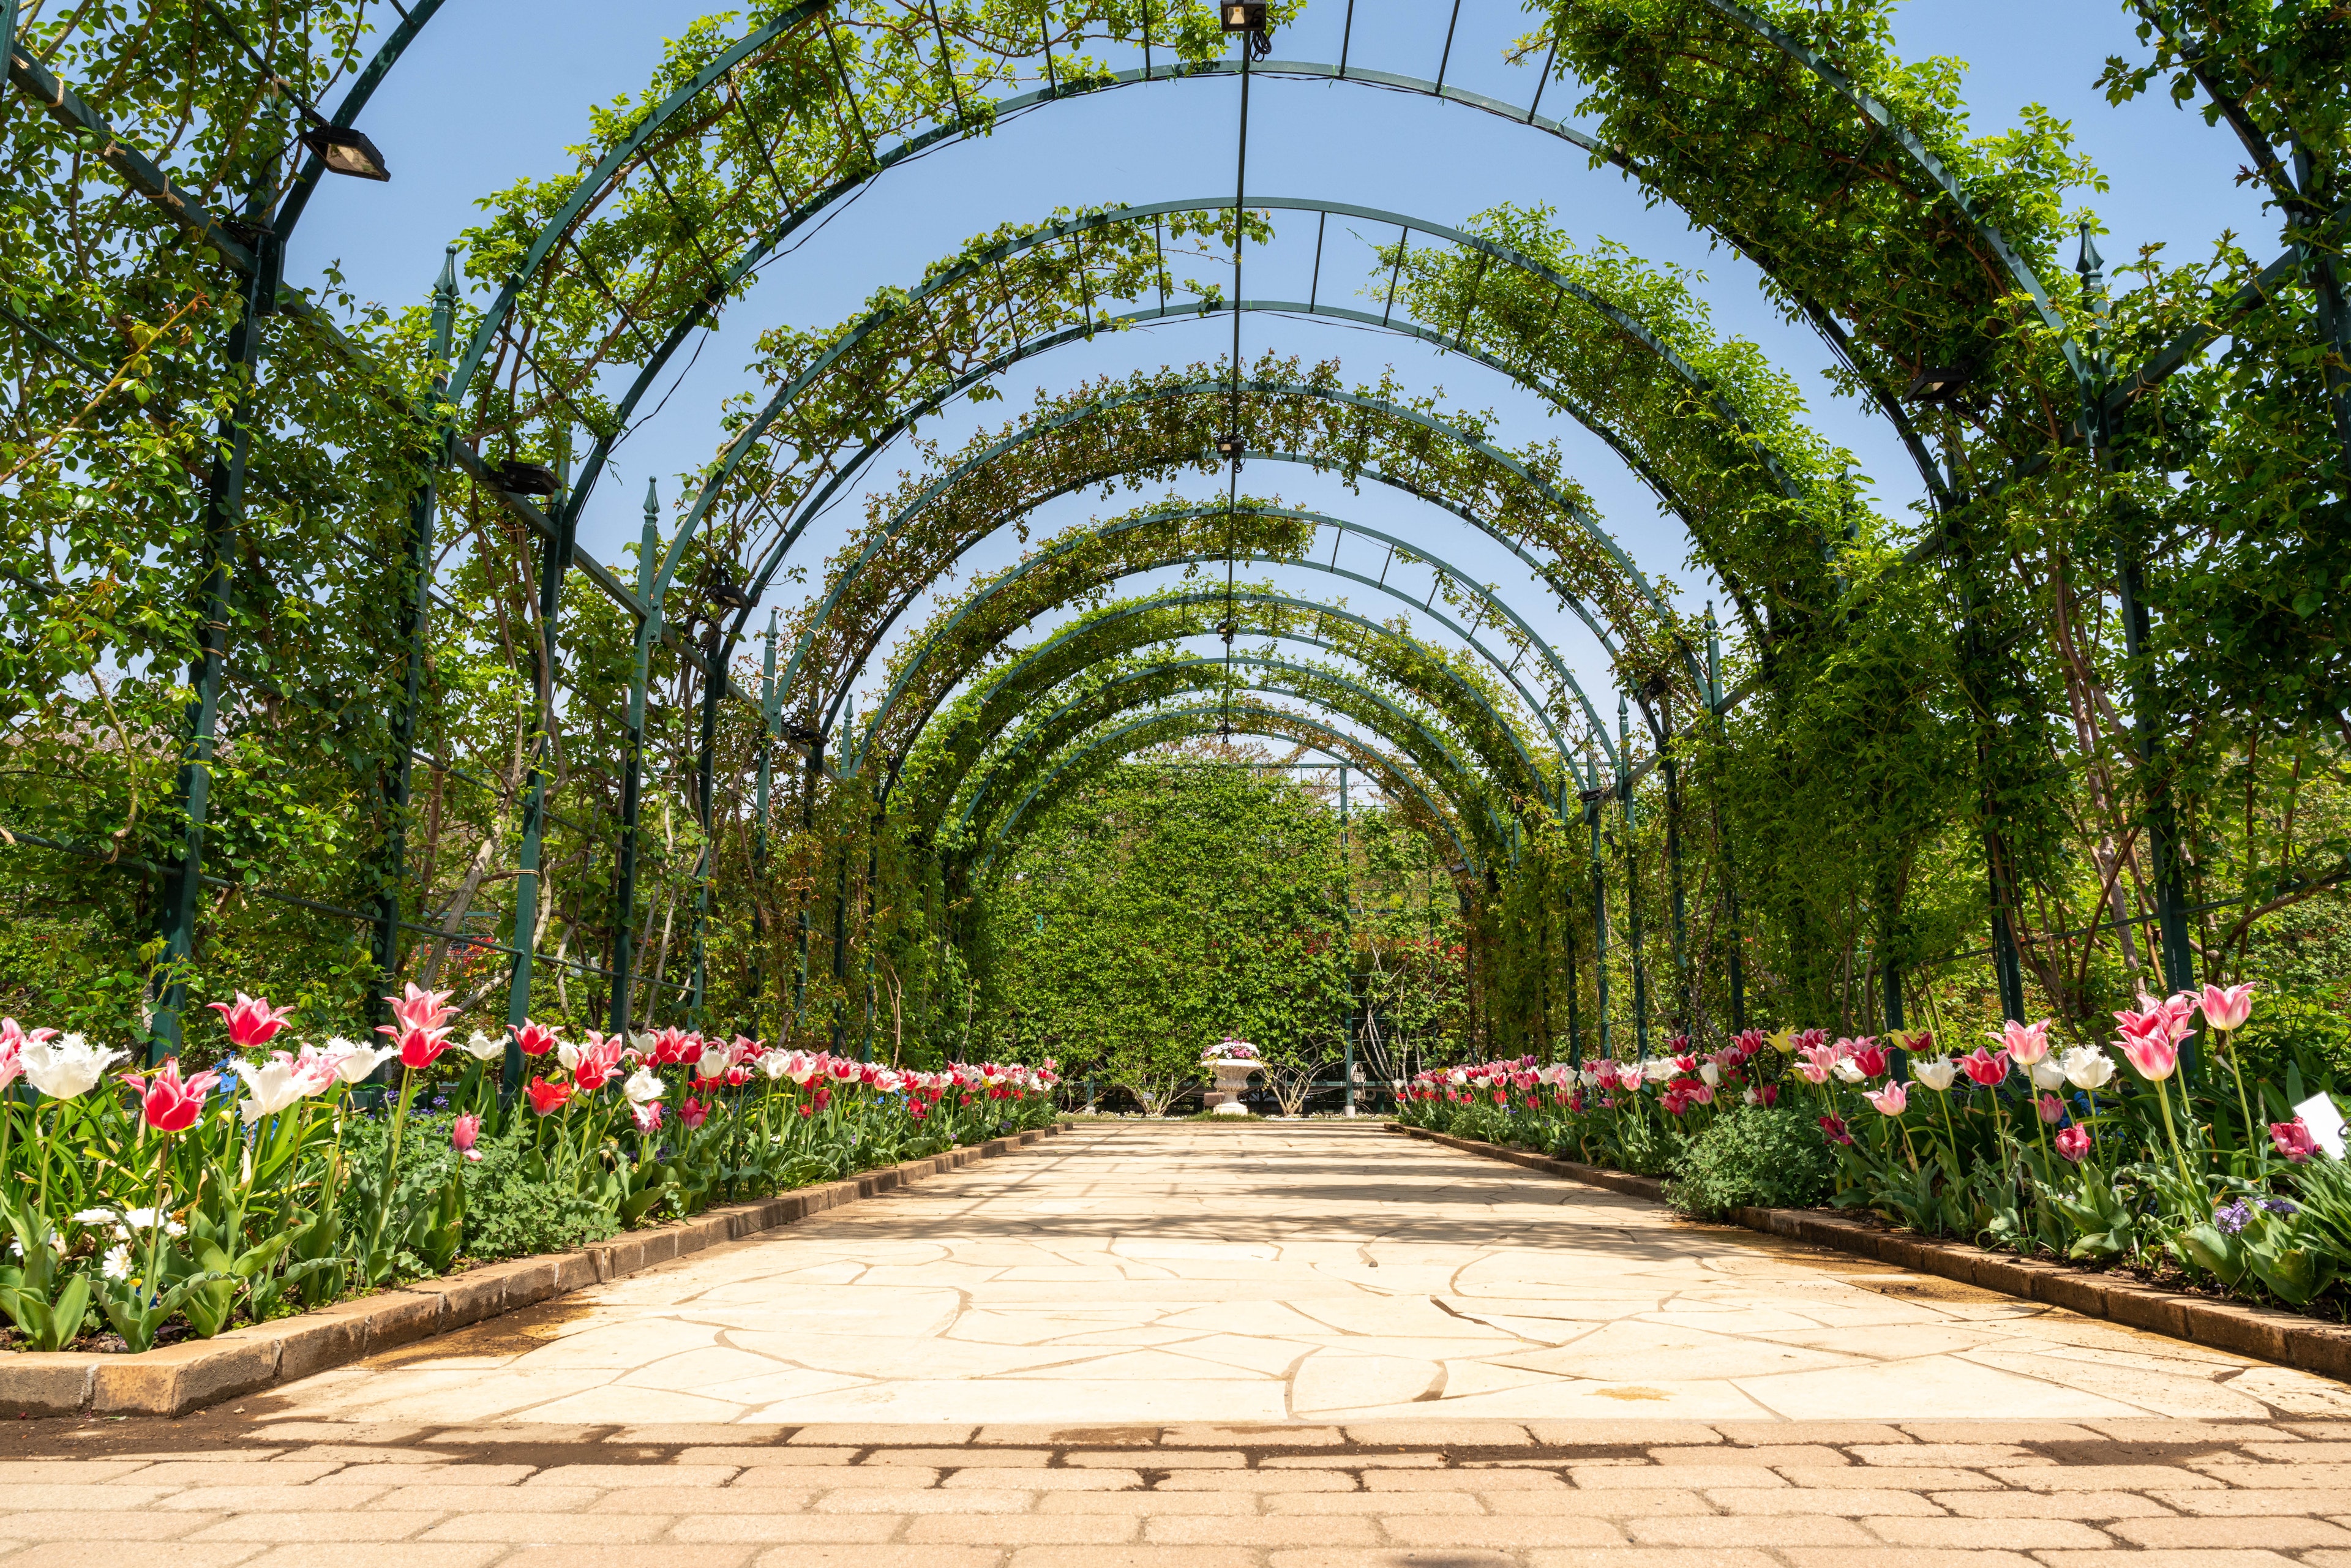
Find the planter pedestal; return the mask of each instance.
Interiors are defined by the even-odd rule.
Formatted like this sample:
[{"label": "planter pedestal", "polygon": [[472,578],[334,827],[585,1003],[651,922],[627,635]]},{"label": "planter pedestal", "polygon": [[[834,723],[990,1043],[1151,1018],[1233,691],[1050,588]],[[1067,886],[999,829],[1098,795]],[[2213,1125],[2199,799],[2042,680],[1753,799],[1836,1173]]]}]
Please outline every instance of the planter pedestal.
[{"label": "planter pedestal", "polygon": [[1259,1070],[1259,1064],[1254,1061],[1211,1061],[1202,1063],[1214,1073],[1215,1087],[1204,1094],[1204,1103],[1216,1115],[1245,1116],[1249,1113],[1240,1099],[1251,1073]]}]

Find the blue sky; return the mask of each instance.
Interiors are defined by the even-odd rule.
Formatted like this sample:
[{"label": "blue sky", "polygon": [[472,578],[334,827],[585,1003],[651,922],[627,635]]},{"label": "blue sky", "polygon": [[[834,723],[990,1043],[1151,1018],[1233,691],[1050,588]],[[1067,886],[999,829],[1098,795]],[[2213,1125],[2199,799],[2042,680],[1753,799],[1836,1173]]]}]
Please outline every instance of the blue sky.
[{"label": "blue sky", "polygon": [[[1217,82],[1157,84],[1060,107],[894,172],[763,277],[726,318],[655,418],[632,434],[588,511],[583,537],[609,559],[636,533],[648,475],[669,498],[714,452],[721,401],[741,388],[758,330],[778,320],[819,327],[852,314],[877,286],[914,281],[926,263],[998,222],[1039,220],[1059,206],[1230,193],[1237,87]],[[287,272],[301,282],[335,259],[360,297],[400,304],[423,297],[447,239],[477,216],[476,199],[517,179],[562,171],[592,103],[643,88],[662,45],[705,8],[675,0],[451,0],[373,102],[364,122],[395,173],[391,185],[330,180],[304,222]],[[1260,80],[1252,99],[1250,191],[1347,200],[1452,224],[1500,202],[1552,204],[1569,231],[1699,270],[1717,329],[1754,338],[1801,382],[1818,427],[1855,452],[1884,510],[1907,507],[1917,489],[1879,425],[1827,392],[1819,341],[1779,319],[1741,263],[1558,142],[1459,109],[1353,86]],[[2113,188],[2082,198],[2106,228],[2109,262],[2158,241],[2178,256],[2200,254],[2225,229],[2250,235],[2256,253],[2275,249],[2275,225],[2232,179],[2240,160],[2232,141],[2159,92],[2116,110],[2093,84],[2108,55],[2141,55],[2121,5],[2096,0],[1910,0],[1895,19],[1900,53],[1963,59],[1974,127],[1986,134],[2012,124],[2022,105],[2039,102],[2067,120]],[[1625,549],[1693,606],[1711,592],[1678,527],[1604,446],[1482,369],[1405,343],[1317,322],[1250,317],[1244,349],[1341,357],[1351,380],[1372,380],[1384,366],[1466,406],[1495,410],[1505,441],[1557,438]],[[1604,663],[1586,634],[1526,580],[1524,568],[1414,502],[1343,487],[1301,471],[1251,472],[1250,487],[1422,540],[1503,590],[1595,688],[1605,689]],[[1028,363],[1005,388],[1010,407],[1086,377],[1222,356],[1230,341],[1227,320],[1112,335]],[[1465,0],[1447,78],[1519,102],[1533,90],[1532,71],[1504,64],[1500,49],[1530,19],[1501,0]],[[1354,64],[1433,76],[1445,41],[1446,6],[1359,3]],[[1291,220],[1250,267],[1249,294],[1304,297],[1313,224]],[[1275,44],[1279,58],[1334,59],[1343,4],[1322,0]],[[951,412],[925,434],[949,444],[1007,415],[998,404]],[[1038,534],[1084,520],[1099,503],[1075,497],[1045,508],[1031,523]],[[1323,287],[1369,257],[1357,240],[1326,257]],[[862,508],[846,508],[810,538],[814,559],[829,552]],[[1297,572],[1277,580],[1306,596],[1327,595],[1330,579]],[[874,465],[873,486],[888,487],[912,458],[898,451]],[[968,558],[984,570],[1018,554],[1008,536]],[[1573,85],[1555,82],[1545,92],[1546,114],[1573,109]],[[1341,563],[1375,570],[1379,552],[1351,544]],[[1355,609],[1380,617],[1397,607],[1356,595]]]}]

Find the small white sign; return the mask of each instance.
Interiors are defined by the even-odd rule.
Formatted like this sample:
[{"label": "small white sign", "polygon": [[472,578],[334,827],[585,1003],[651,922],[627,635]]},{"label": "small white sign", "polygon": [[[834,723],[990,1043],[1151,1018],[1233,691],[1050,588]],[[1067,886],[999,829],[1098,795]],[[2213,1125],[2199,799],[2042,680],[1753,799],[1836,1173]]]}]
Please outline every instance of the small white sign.
[{"label": "small white sign", "polygon": [[2322,1092],[2296,1105],[2294,1110],[2308,1128],[2317,1145],[2331,1157],[2341,1160],[2346,1155],[2346,1121],[2329,1096]]}]

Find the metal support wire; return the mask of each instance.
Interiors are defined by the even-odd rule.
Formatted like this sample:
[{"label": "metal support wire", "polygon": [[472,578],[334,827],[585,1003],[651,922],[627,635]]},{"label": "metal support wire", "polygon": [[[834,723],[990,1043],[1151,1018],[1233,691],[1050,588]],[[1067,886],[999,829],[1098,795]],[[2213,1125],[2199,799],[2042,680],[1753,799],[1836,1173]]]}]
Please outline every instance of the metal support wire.
[{"label": "metal support wire", "polygon": [[1526,114],[1526,123],[1532,124],[1537,116],[1543,93],[1555,63],[1558,43],[1557,35],[1553,35],[1534,97]]},{"label": "metal support wire", "polygon": [[1434,91],[1438,95],[1442,94],[1445,78],[1447,71],[1460,10],[1460,0],[1454,0],[1438,72],[1435,80]]}]

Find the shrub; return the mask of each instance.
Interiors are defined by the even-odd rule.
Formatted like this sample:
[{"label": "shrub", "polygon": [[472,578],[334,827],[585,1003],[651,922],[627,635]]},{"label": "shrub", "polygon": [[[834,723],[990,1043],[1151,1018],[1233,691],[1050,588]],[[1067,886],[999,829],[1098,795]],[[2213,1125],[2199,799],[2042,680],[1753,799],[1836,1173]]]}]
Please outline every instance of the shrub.
[{"label": "shrub", "polygon": [[605,1207],[566,1182],[532,1181],[525,1170],[528,1143],[518,1138],[481,1145],[482,1159],[467,1171],[465,1254],[486,1261],[572,1249],[613,1236],[620,1227]]},{"label": "shrub", "polygon": [[1818,1203],[1830,1192],[1835,1162],[1809,1115],[1794,1108],[1746,1107],[1713,1124],[1687,1143],[1667,1190],[1667,1200],[1682,1212],[1717,1218],[1740,1207],[1808,1207]]}]

